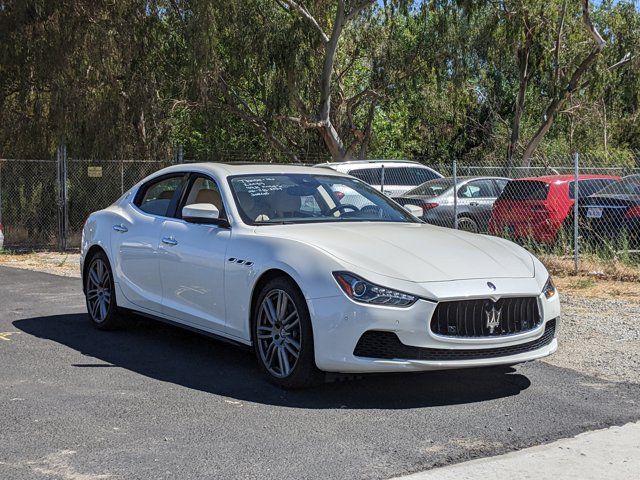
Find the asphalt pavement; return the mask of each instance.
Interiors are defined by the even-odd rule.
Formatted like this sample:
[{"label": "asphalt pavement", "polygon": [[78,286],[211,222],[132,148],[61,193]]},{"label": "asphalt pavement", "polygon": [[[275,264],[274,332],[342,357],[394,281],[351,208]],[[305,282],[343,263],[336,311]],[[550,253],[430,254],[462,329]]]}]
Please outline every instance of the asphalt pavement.
[{"label": "asphalt pavement", "polygon": [[264,381],[250,352],[199,335],[147,320],[133,320],[126,329],[114,332],[99,332],[88,323],[79,280],[0,266],[0,479],[60,478],[64,479],[233,478],[287,479],[388,478],[479,457],[494,455],[613,425],[620,425],[640,419],[640,385],[608,382],[541,362],[506,368],[466,370],[406,375],[375,376],[329,383],[313,390],[286,392]]}]

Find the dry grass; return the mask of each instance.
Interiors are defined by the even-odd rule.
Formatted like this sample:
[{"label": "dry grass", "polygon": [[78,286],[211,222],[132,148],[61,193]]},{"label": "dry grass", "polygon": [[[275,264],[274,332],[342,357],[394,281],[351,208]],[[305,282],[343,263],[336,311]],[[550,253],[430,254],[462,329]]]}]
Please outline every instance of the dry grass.
[{"label": "dry grass", "polygon": [[614,259],[607,260],[592,256],[585,255],[580,259],[578,272],[575,271],[573,258],[547,254],[540,254],[538,256],[552,274],[556,277],[569,277],[582,276],[607,280],[613,280],[625,282],[640,282],[640,264],[635,264]]},{"label": "dry grass", "polygon": [[600,279],[592,277],[582,276],[575,276],[573,277],[554,277],[554,281],[561,296],[565,293],[580,297],[588,298],[611,299],[618,299],[632,301],[640,303],[640,283]]},{"label": "dry grass", "polygon": [[614,259],[606,260],[591,256],[584,256],[579,263],[579,271],[575,272],[573,258],[559,256],[547,254],[543,254],[538,256],[553,276],[560,293],[567,293],[589,298],[616,298],[636,301],[640,301],[640,266]]},{"label": "dry grass", "polygon": [[80,277],[79,264],[79,253],[39,252],[17,253],[13,252],[3,251],[0,254],[0,265],[31,270],[72,277]]}]

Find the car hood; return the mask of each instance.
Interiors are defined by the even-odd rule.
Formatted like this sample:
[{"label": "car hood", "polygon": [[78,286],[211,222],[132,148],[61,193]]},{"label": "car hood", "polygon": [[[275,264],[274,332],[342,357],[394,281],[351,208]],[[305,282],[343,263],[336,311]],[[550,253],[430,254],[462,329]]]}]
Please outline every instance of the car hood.
[{"label": "car hood", "polygon": [[256,234],[290,239],[308,244],[323,250],[342,261],[377,274],[419,283],[485,278],[532,278],[535,273],[533,258],[528,252],[512,243],[493,237],[475,234],[424,224],[368,222],[352,222],[348,223],[320,223],[289,225],[275,225],[256,227]]}]

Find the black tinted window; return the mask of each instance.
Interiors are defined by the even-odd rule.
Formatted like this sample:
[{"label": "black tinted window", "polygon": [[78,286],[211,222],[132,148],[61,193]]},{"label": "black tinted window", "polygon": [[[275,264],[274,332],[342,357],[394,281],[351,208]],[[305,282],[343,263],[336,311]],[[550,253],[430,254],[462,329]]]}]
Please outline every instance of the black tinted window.
[{"label": "black tinted window", "polygon": [[381,185],[381,168],[368,168],[366,169],[351,170],[348,174],[353,176],[371,185]]},{"label": "black tinted window", "polygon": [[172,201],[183,181],[184,175],[160,179],[152,181],[144,185],[135,203],[142,211],[155,215],[163,216],[167,216],[169,207]]},{"label": "black tinted window", "polygon": [[[589,196],[599,191],[615,181],[616,180],[610,179],[587,179],[585,180],[579,180],[579,195],[581,198]],[[570,182],[569,187],[569,198],[574,200],[575,196],[575,182]]]},{"label": "black tinted window", "polygon": [[[417,167],[384,167],[384,185],[413,186],[419,185],[427,181],[441,177],[436,173],[429,169]],[[372,185],[382,185],[382,167],[370,168],[354,170],[350,171],[349,174],[363,181]]]},{"label": "black tinted window", "polygon": [[384,173],[385,185],[412,186],[416,186],[433,179],[440,178],[437,174],[430,170],[417,167],[386,167]]},{"label": "black tinted window", "polygon": [[633,175],[625,177],[621,180],[610,184],[599,192],[599,194],[610,195],[640,195],[640,175]]},{"label": "black tinted window", "polygon": [[508,183],[500,196],[500,199],[507,200],[545,200],[547,197],[549,189],[549,185],[546,183],[541,181],[521,180],[515,180]]}]

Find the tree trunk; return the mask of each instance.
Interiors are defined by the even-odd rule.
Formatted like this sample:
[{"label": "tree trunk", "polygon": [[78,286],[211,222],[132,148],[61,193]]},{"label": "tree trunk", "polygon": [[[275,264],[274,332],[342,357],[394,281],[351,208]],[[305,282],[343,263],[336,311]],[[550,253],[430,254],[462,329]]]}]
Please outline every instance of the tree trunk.
[{"label": "tree trunk", "polygon": [[580,64],[573,73],[566,88],[560,92],[551,102],[548,106],[545,112],[542,123],[527,145],[523,154],[522,161],[522,167],[530,167],[531,157],[551,127],[555,119],[555,116],[560,110],[566,101],[577,88],[582,77],[595,61],[605,47],[605,43],[601,36],[593,24],[590,16],[588,0],[582,0],[583,6],[583,19],[585,26],[592,37],[596,45],[589,54]]},{"label": "tree trunk", "polygon": [[327,123],[322,125],[319,129],[320,134],[331,156],[334,161],[344,161],[349,159],[349,156],[345,150],[344,145],[339,135],[330,120]]},{"label": "tree trunk", "polygon": [[576,88],[581,77],[596,59],[601,52],[601,48],[595,47],[592,51],[583,61],[573,74],[568,86],[561,94],[550,103],[545,112],[542,123],[527,145],[523,154],[522,163],[522,167],[530,167],[530,161],[533,153],[542,141],[544,137],[551,127],[555,119],[555,116]]},{"label": "tree trunk", "polygon": [[513,157],[519,141],[521,120],[523,113],[529,77],[529,58],[533,37],[533,31],[527,27],[527,22],[525,22],[526,35],[525,44],[518,52],[519,66],[519,87],[515,105],[514,114],[512,122],[511,135],[507,151],[507,155],[506,176],[511,176],[511,172],[513,165]]}]

